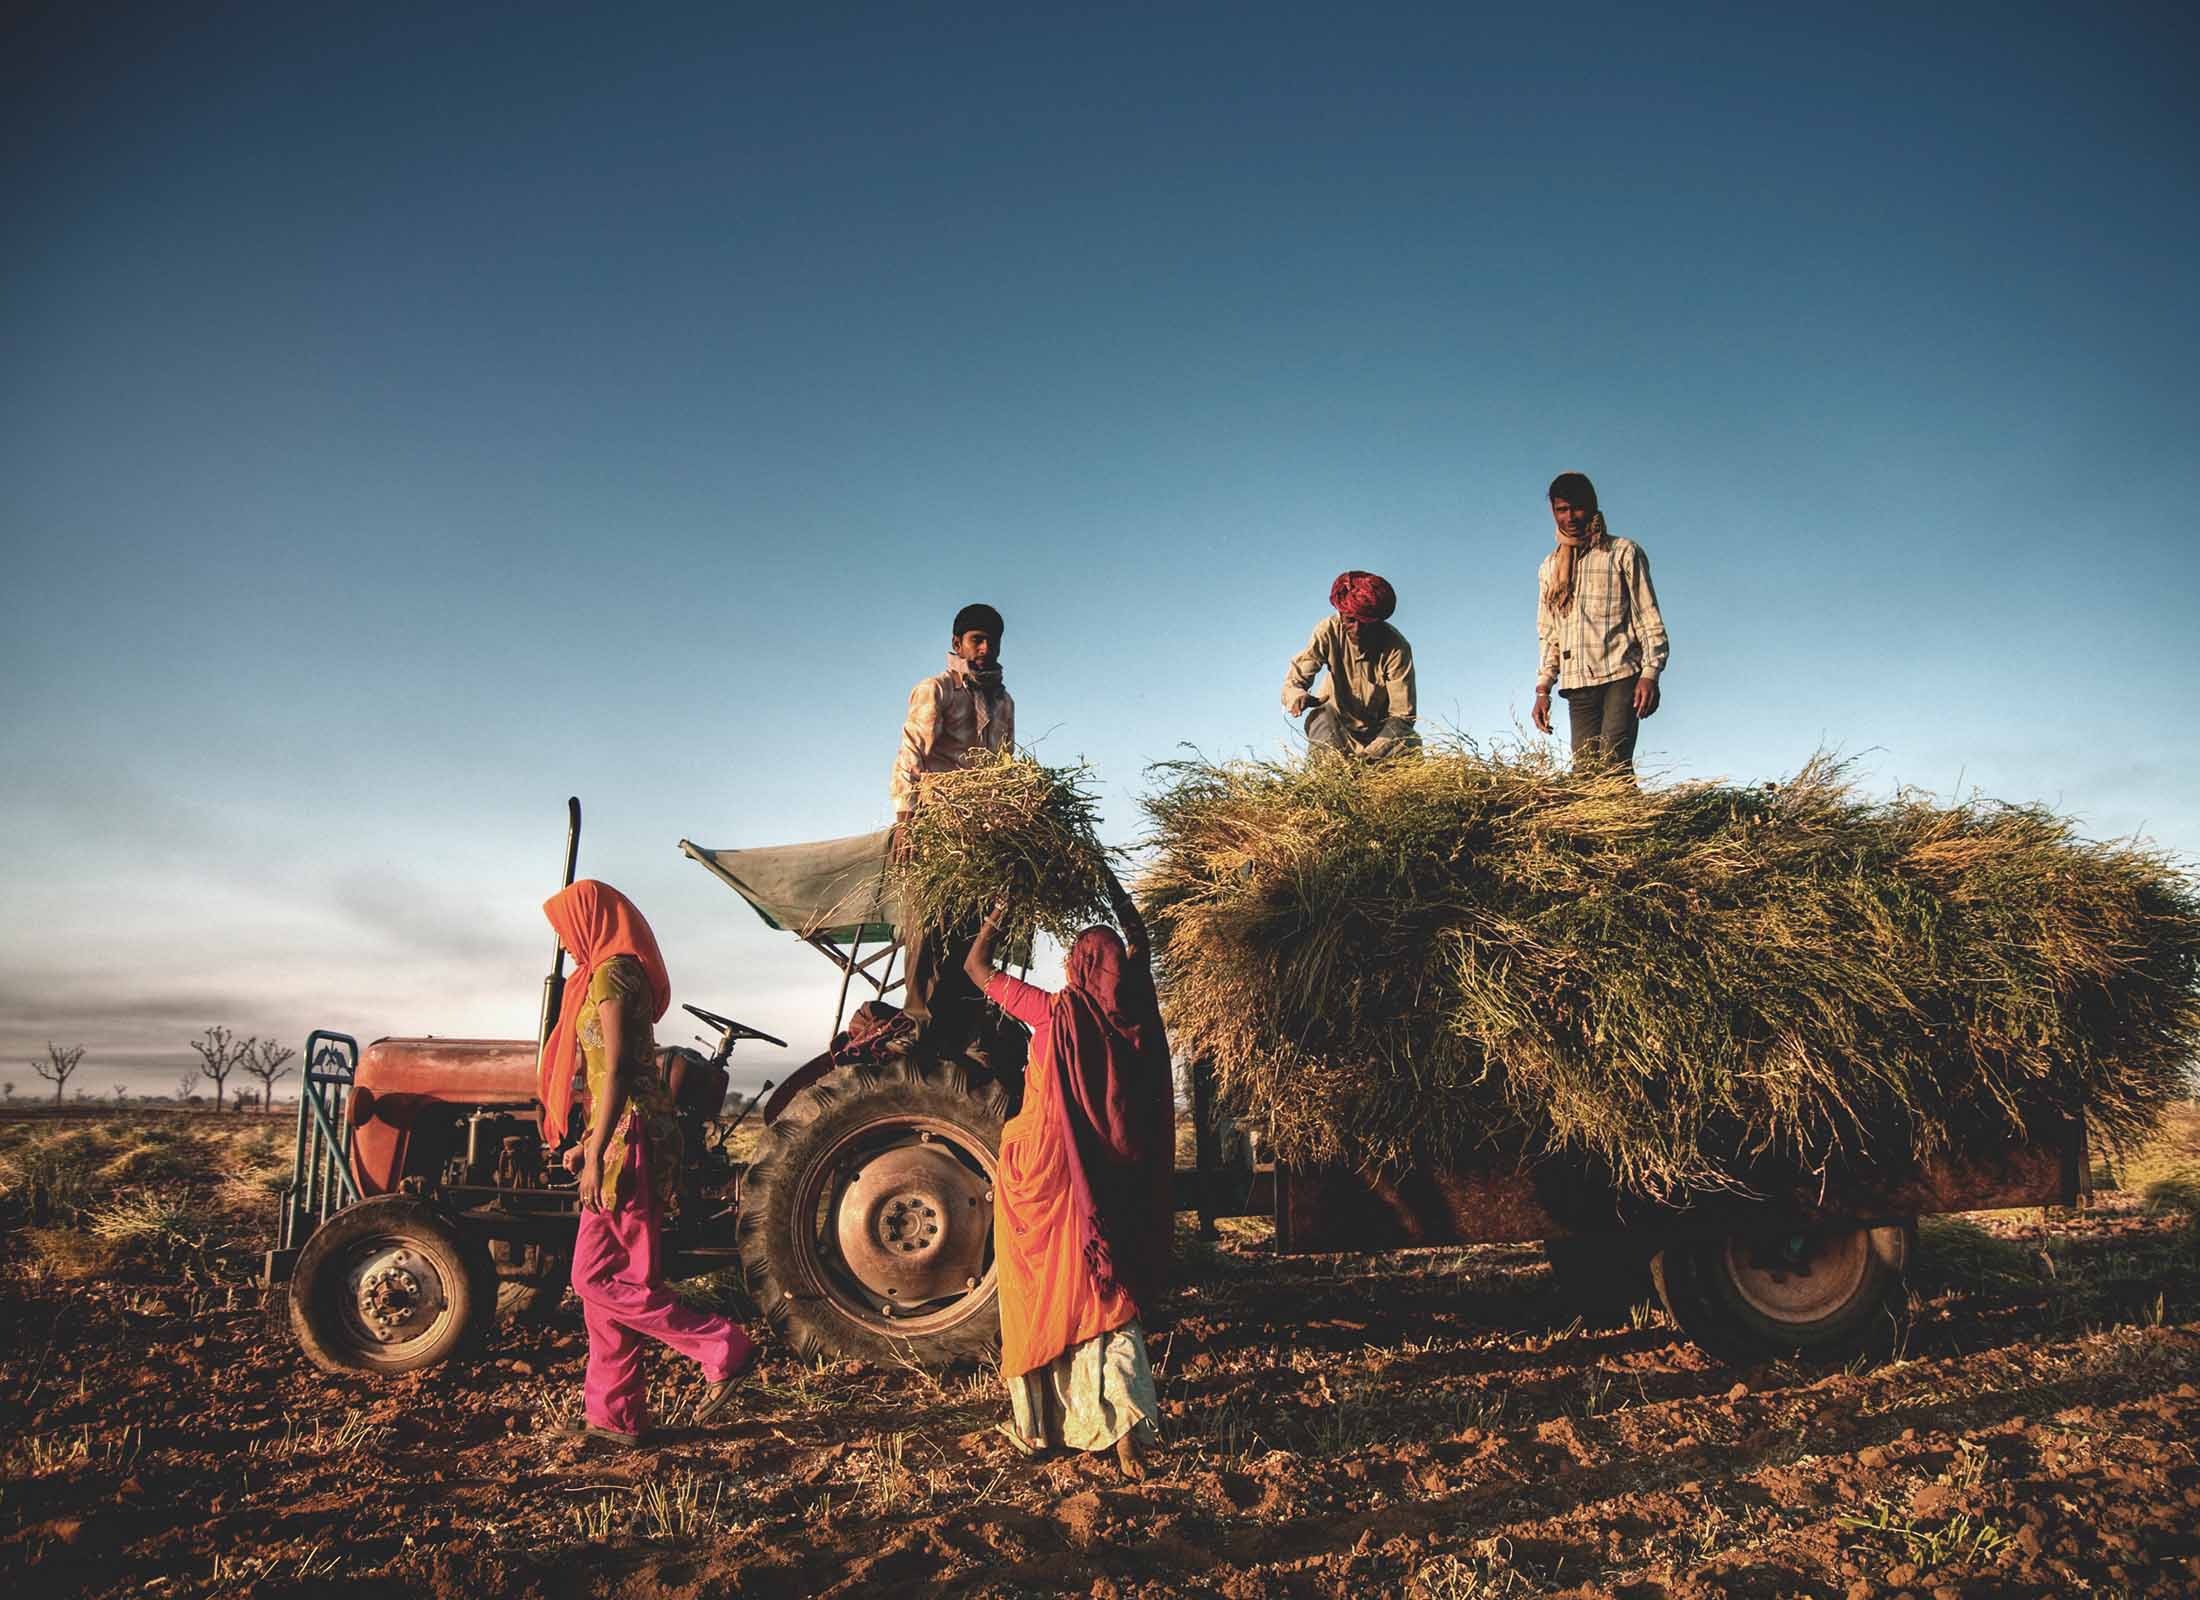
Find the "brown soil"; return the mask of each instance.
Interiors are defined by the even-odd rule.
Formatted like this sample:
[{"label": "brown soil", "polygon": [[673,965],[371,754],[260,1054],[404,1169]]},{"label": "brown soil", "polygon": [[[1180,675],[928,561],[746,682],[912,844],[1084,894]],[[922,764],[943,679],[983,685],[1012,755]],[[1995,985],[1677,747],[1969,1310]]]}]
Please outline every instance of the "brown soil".
[{"label": "brown soil", "polygon": [[1535,1247],[1278,1261],[1253,1231],[1189,1250],[1176,1328],[1152,1341],[1171,1444],[1137,1485],[1100,1457],[1023,1463],[990,1428],[1005,1410],[994,1380],[801,1363],[774,1347],[735,1421],[707,1432],[680,1428],[694,1370],[662,1357],[655,1399],[674,1422],[658,1448],[628,1456],[589,1455],[543,1431],[575,1407],[584,1347],[576,1319],[506,1330],[480,1363],[384,1383],[326,1377],[306,1365],[246,1282],[245,1228],[231,1253],[75,1265],[16,1232],[0,1282],[0,1422],[9,1438],[0,1495],[0,1564],[48,1595],[357,1593],[450,1596],[912,1594],[1852,1596],[2193,1595],[2200,1582],[2200,1242],[2188,1217],[2120,1194],[2075,1217],[2012,1213],[1928,1226],[1917,1325],[1899,1360],[1851,1370],[1716,1366],[1645,1308],[1617,1327],[1583,1327],[1561,1302]]}]

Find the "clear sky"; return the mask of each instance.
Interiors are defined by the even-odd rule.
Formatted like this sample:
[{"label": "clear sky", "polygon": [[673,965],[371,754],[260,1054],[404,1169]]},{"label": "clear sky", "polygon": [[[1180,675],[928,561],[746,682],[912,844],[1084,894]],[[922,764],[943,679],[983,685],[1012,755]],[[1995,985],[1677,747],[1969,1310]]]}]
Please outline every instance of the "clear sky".
[{"label": "clear sky", "polygon": [[967,599],[999,605],[1021,729],[1047,760],[1095,763],[1114,841],[1133,841],[1149,761],[1282,748],[1279,679],[1346,566],[1393,579],[1428,718],[1487,736],[1526,722],[1547,480],[1580,468],[1652,562],[1675,648],[1644,761],[1677,776],[1778,777],[1823,744],[1860,754],[1869,781],[2040,802],[2200,855],[2200,698],[2193,689],[2197,139],[2188,80],[2200,23],[2169,7],[626,6],[54,6],[15,23],[1,59],[0,540],[4,540],[0,1073],[27,1095],[46,1040],[88,1047],[80,1084],[167,1088],[207,1023],[266,1034],[531,1033],[569,792],[589,807],[582,870],[626,888],[657,926],[678,995],[817,1047],[835,975],[675,850],[826,837],[880,827],[902,704]]}]

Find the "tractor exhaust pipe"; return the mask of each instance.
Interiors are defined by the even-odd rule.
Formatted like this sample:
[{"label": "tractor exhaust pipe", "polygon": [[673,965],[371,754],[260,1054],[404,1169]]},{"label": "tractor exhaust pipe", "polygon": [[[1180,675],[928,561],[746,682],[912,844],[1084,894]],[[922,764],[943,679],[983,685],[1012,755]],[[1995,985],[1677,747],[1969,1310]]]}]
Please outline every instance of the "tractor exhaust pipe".
[{"label": "tractor exhaust pipe", "polygon": [[[561,942],[554,941],[553,965],[545,980],[538,1024],[538,1058],[547,1045],[561,1010],[565,979],[565,951]],[[570,887],[575,880],[581,823],[581,803],[576,795],[568,799],[568,831],[562,887]]]}]

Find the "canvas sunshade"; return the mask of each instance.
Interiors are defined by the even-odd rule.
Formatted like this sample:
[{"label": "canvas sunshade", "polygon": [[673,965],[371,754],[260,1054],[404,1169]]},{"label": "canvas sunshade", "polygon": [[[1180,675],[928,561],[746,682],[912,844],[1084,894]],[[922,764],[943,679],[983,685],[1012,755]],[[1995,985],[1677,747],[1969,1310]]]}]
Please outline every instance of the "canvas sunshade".
[{"label": "canvas sunshade", "polygon": [[770,926],[807,938],[823,936],[840,943],[882,941],[892,935],[899,903],[888,897],[881,881],[891,829],[867,834],[798,845],[712,850],[681,840],[680,848],[736,890]]}]

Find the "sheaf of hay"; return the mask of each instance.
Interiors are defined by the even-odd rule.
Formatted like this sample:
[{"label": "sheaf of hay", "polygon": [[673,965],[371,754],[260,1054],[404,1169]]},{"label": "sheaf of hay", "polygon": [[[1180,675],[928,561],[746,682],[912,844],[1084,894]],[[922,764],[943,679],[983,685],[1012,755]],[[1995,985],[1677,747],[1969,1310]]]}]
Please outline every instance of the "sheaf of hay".
[{"label": "sheaf of hay", "polygon": [[1104,873],[1110,857],[1097,838],[1095,808],[1087,767],[1052,768],[1021,752],[994,754],[980,752],[959,769],[926,777],[919,803],[905,825],[904,852],[889,870],[891,886],[908,911],[933,924],[972,919],[1006,903],[1011,936],[1040,931],[1066,943],[1085,927],[1110,918]]}]

